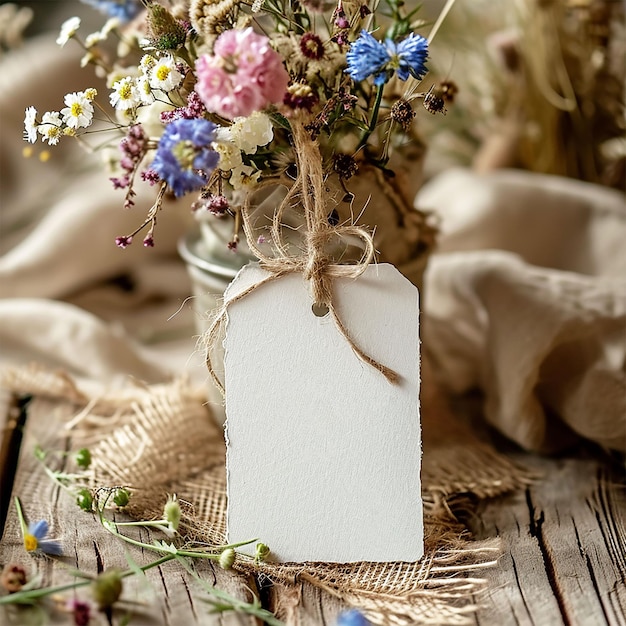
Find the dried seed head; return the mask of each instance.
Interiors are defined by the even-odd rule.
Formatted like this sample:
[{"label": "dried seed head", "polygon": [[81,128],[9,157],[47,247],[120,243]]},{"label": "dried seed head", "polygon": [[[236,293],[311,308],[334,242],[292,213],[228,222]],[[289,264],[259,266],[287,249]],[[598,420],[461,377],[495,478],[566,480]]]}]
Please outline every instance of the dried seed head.
[{"label": "dried seed head", "polygon": [[184,44],[187,34],[184,25],[179,22],[166,8],[155,2],[151,2],[148,6],[147,16],[148,34],[152,45],[159,50],[175,50],[179,48]]},{"label": "dried seed head", "polygon": [[444,99],[441,96],[438,91],[431,87],[427,93],[423,100],[423,105],[426,110],[432,114],[441,113],[445,115],[446,111]]},{"label": "dried seed head", "polygon": [[402,127],[404,131],[408,131],[415,117],[415,113],[410,103],[403,99],[396,101],[393,105],[390,112],[391,119]]},{"label": "dried seed head", "polygon": [[358,172],[358,165],[355,159],[351,155],[338,153],[333,157],[333,166],[334,170],[342,180],[347,180]]},{"label": "dried seed head", "polygon": [[316,60],[320,60],[324,55],[325,51],[323,43],[321,39],[317,34],[310,32],[305,32],[300,39],[300,49],[302,53],[307,59]]},{"label": "dried seed head", "polygon": [[28,578],[25,568],[21,564],[13,563],[9,563],[4,567],[0,576],[0,585],[9,593],[14,593],[20,591],[27,582]]}]

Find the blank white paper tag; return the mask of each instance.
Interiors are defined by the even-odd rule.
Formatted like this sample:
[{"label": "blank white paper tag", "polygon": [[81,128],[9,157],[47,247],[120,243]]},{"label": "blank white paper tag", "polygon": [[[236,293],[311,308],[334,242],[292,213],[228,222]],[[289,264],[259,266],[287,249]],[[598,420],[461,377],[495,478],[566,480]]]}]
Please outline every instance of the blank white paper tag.
[{"label": "blank white paper tag", "polygon": [[[423,514],[420,490],[421,440],[419,404],[418,290],[390,264],[370,265],[359,279],[334,279],[334,304],[353,341],[368,355],[399,373],[401,380],[396,386],[388,382],[380,372],[359,360],[330,317],[315,317],[308,286],[301,273],[294,273],[268,283],[229,306],[225,345],[225,369],[228,501],[227,518],[229,543],[259,538],[279,561],[415,561],[423,557]],[[241,271],[225,293],[226,301],[269,274],[252,263]]]}]

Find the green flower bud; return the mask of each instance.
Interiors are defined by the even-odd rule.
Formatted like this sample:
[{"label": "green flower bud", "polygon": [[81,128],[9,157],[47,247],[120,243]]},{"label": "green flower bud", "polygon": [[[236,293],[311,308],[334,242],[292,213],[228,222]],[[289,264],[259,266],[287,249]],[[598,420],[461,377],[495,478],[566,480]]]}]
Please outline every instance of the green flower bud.
[{"label": "green flower bud", "polygon": [[78,466],[83,469],[87,469],[90,465],[92,460],[90,451],[86,448],[81,448],[75,455],[75,461]]},{"label": "green flower bud", "polygon": [[83,488],[79,490],[76,498],[76,502],[81,509],[88,512],[92,511],[93,498],[90,490],[86,488]]},{"label": "green flower bud", "polygon": [[103,572],[91,583],[92,595],[100,610],[112,607],[115,602],[120,598],[122,591],[122,585],[121,572],[116,569],[111,569]]},{"label": "green flower bud", "polygon": [[236,551],[232,548],[225,548],[221,553],[219,559],[219,563],[221,567],[225,570],[231,569],[236,559]]},{"label": "green flower bud", "polygon": [[169,497],[164,507],[163,514],[164,519],[167,520],[170,530],[177,532],[181,517],[181,509],[175,495],[174,497]]},{"label": "green flower bud", "polygon": [[114,498],[113,496],[113,501],[115,505],[121,508],[127,506],[131,497],[129,493],[126,489],[120,488],[115,492]]},{"label": "green flower bud", "polygon": [[260,542],[256,544],[256,548],[255,561],[260,562],[266,560],[270,553],[270,548],[265,544]]}]

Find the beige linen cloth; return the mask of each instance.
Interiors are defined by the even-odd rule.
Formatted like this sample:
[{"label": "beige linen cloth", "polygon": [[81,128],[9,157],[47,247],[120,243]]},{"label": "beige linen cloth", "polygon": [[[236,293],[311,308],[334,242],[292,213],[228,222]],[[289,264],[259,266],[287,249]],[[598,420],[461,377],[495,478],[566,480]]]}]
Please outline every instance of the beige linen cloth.
[{"label": "beige linen cloth", "polygon": [[[484,391],[486,419],[525,448],[547,450],[567,444],[575,433],[613,449],[626,450],[626,391],[624,385],[626,342],[626,212],[621,193],[575,181],[511,170],[480,176],[464,169],[441,174],[425,185],[415,202],[440,215],[441,243],[427,270],[422,338],[443,382],[456,393],[476,387]],[[62,108],[63,94],[97,84],[89,70],[79,71],[76,50],[57,48],[48,36],[4,57],[0,74],[0,252],[0,352],[2,364],[24,364],[34,360],[63,368],[85,379],[107,384],[116,377],[129,375],[155,383],[187,370],[196,380],[206,380],[205,368],[191,358],[194,347],[191,307],[183,305],[191,289],[184,267],[176,254],[176,242],[189,225],[187,206],[171,206],[160,215],[156,249],[144,250],[139,242],[122,252],[112,244],[115,236],[129,232],[143,217],[154,189],[138,196],[136,210],[122,210],[123,192],[113,191],[97,156],[88,156],[69,138],[50,150],[51,159],[44,164],[36,158],[42,147],[39,142],[31,159],[22,158],[24,107],[34,104],[41,113]]]}]

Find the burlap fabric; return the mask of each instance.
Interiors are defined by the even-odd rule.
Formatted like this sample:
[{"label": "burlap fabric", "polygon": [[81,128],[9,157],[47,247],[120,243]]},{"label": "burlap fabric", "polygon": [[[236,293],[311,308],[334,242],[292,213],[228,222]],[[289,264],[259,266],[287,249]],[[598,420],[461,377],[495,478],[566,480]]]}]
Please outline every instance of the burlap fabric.
[{"label": "burlap fabric", "polygon": [[[423,429],[423,462],[422,481],[425,518],[425,557],[418,563],[256,563],[237,560],[235,568],[261,574],[297,592],[301,581],[307,581],[362,609],[374,624],[468,624],[485,585],[479,570],[496,564],[499,550],[496,542],[473,541],[453,513],[473,500],[496,496],[524,486],[530,475],[481,440],[451,414],[429,379],[431,374],[425,366],[422,401]],[[182,534],[190,540],[219,544],[225,542],[226,508],[225,445],[221,428],[212,420],[205,402],[206,392],[183,381],[146,387],[135,384],[116,391],[95,395],[83,393],[67,375],[36,368],[5,369],[0,384],[9,390],[62,400],[76,406],[75,416],[65,427],[72,430],[73,446],[89,445],[93,455],[92,478],[95,486],[127,485],[133,492],[128,514],[139,519],[159,518],[167,495],[175,493],[183,504]],[[289,601],[278,607],[279,615],[289,623]]]}]

